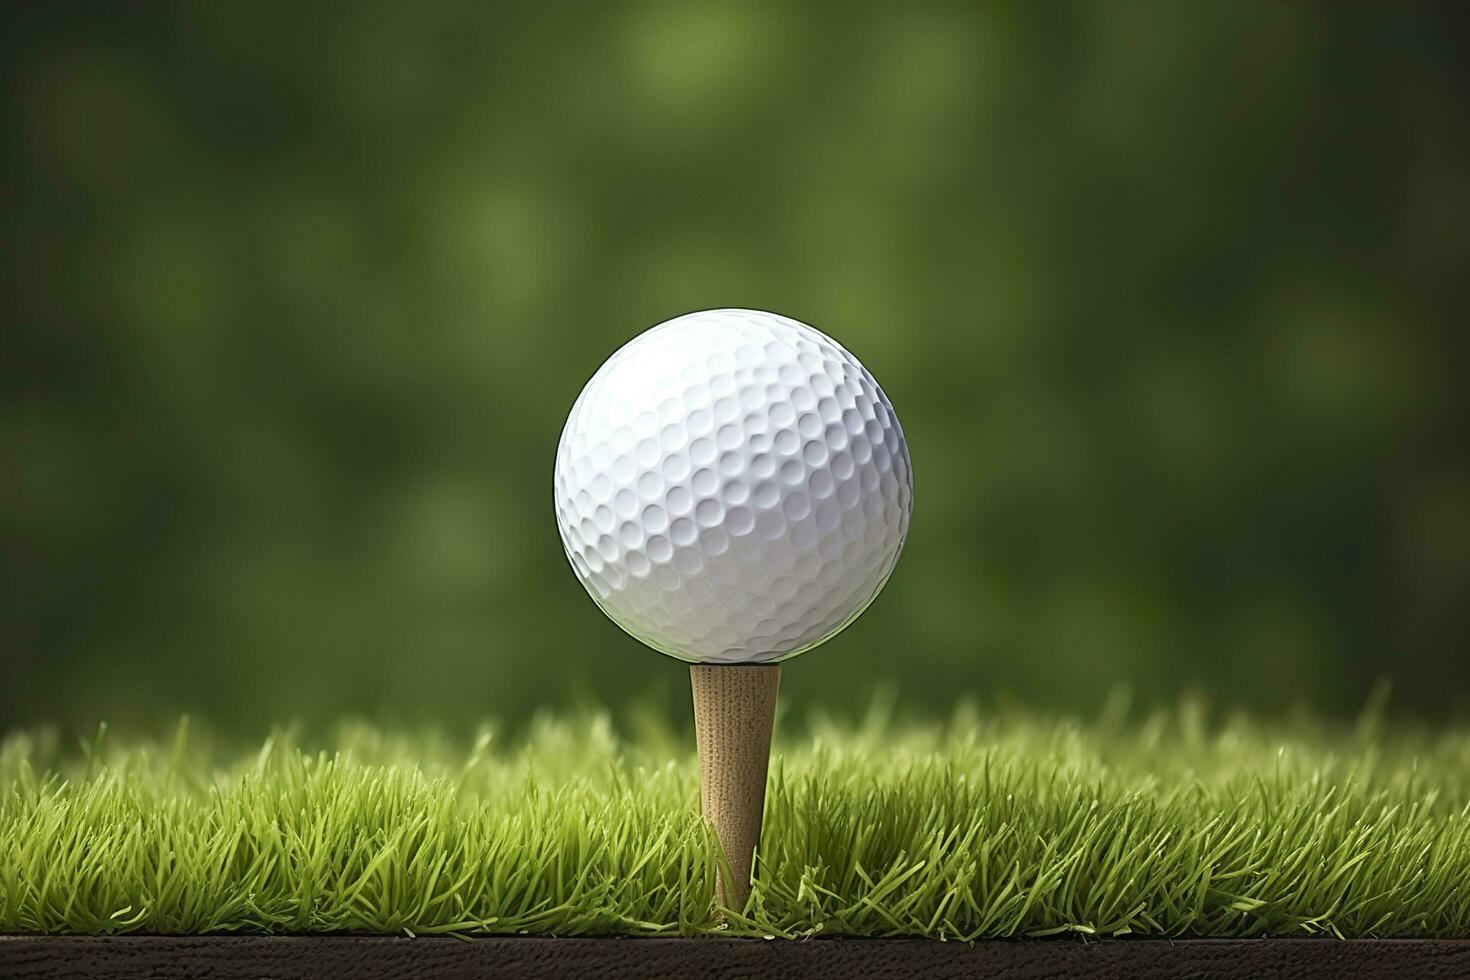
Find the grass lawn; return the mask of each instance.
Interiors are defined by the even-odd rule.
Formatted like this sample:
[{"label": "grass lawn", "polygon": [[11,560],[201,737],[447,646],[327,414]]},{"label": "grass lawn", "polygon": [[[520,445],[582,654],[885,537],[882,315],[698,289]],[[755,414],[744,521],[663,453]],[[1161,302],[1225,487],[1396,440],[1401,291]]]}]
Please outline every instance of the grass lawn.
[{"label": "grass lawn", "polygon": [[511,744],[486,734],[472,744],[347,726],[323,748],[282,733],[238,755],[183,732],[170,742],[125,744],[109,735],[72,751],[43,735],[12,735],[0,749],[0,933],[281,932],[832,935],[968,938],[1083,934],[1101,936],[1470,936],[1470,731],[1393,731],[1371,718],[1351,727],[1228,721],[1210,726],[1189,706],[1137,722],[1066,723],[1019,713],[960,712],[945,724],[899,724],[878,713],[862,724],[785,724],[773,757],[764,841],[752,899],[743,915],[717,919],[711,910],[718,858],[700,821],[692,739],[644,723],[632,739],[618,738],[604,719],[541,720]]}]

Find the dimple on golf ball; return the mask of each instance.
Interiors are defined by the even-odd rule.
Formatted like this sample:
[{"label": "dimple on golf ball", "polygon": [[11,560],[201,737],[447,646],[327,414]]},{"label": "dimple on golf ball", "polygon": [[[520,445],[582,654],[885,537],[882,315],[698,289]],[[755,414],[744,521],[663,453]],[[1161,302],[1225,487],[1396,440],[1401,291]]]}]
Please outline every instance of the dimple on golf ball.
[{"label": "dimple on golf ball", "polygon": [[771,663],[820,645],[856,618],[879,592],[899,559],[912,509],[912,475],[907,445],[891,404],[869,371],[836,341],[804,323],[765,311],[725,309],[692,313],[661,323],[631,340],[602,365],[576,400],[562,433],[555,464],[555,504],[561,539],[578,578],[605,613],[627,632],[658,651],[694,663]]}]

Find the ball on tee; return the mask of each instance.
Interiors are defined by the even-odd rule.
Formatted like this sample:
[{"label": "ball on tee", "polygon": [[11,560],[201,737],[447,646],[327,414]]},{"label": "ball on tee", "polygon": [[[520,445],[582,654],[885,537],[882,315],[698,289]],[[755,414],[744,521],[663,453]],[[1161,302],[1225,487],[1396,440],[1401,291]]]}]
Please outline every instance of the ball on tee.
[{"label": "ball on tee", "polygon": [[555,464],[555,502],[560,535],[578,578],[605,613],[626,631],[658,651],[694,663],[772,663],[810,650],[854,620],[879,592],[900,556],[912,510],[912,476],[907,445],[891,404],[869,371],[834,339],[798,321],[767,312],[727,309],[691,313],[659,324],[630,341],[603,364],[576,400],[563,430]]}]

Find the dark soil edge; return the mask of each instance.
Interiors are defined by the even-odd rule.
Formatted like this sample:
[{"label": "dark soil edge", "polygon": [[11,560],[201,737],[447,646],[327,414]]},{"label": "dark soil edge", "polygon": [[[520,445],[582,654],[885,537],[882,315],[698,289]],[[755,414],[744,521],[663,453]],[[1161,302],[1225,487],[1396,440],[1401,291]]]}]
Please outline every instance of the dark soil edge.
[{"label": "dark soil edge", "polygon": [[31,936],[0,938],[0,977],[17,980],[213,978],[217,980],[402,980],[694,980],[724,978],[744,980],[908,980],[1039,980],[1065,977],[1080,980],[1163,980],[1167,978],[1300,980],[1405,980],[1470,977],[1470,940],[1354,940],[1307,939],[1127,940],[1083,942],[1075,940],[941,942],[921,939],[776,941],[743,939],[490,937],[473,939],[334,936],[135,936],[113,937]]}]

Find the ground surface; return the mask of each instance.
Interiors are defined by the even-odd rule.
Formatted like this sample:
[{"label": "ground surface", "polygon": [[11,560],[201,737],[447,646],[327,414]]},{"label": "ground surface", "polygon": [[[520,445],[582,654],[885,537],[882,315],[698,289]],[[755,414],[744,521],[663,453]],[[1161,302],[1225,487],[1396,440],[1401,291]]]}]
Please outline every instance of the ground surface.
[{"label": "ground surface", "polygon": [[280,733],[247,753],[222,752],[185,733],[171,742],[123,744],[109,735],[70,752],[43,735],[12,736],[0,749],[0,933],[368,932],[419,935],[441,933],[926,936],[952,938],[1082,936],[1470,936],[1470,733],[1388,730],[1371,718],[1350,729],[1207,722],[1187,708],[1148,720],[1077,725],[1014,715],[961,714],[945,725],[905,726],[879,716],[861,725],[787,725],[773,765],[765,840],[752,898],[744,913],[719,920],[711,912],[717,858],[698,819],[695,763],[687,740],[646,725],[633,740],[618,739],[604,720],[546,721],[510,744],[486,735],[472,745],[348,728],[322,748]]},{"label": "ground surface", "polygon": [[1180,980],[1461,980],[1470,975],[1470,940],[1411,939],[1367,940],[1308,939],[1078,940],[946,942],[918,939],[775,940],[704,938],[591,938],[489,937],[474,939],[313,936],[107,937],[0,937],[0,974],[11,980],[321,980],[731,980]]}]

